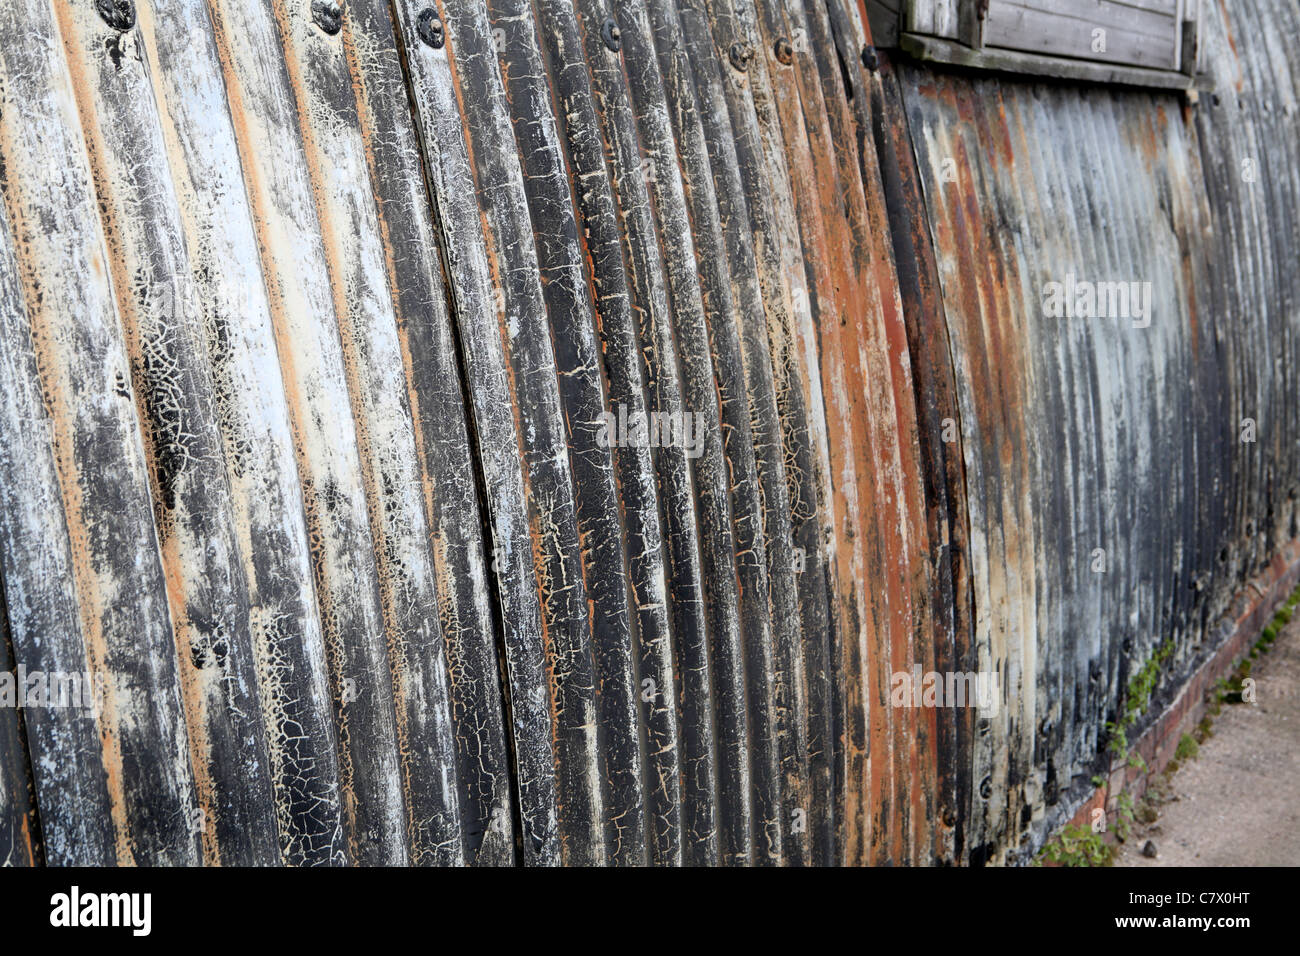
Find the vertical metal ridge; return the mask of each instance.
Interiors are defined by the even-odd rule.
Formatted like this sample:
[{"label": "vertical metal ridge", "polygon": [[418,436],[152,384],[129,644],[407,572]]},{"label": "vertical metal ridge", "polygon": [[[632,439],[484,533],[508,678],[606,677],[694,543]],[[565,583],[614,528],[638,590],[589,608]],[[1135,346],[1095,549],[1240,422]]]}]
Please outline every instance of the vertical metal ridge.
[{"label": "vertical metal ridge", "polygon": [[[272,792],[279,858],[289,866],[333,862],[341,839],[337,756],[327,671],[289,416],[262,270],[218,48],[204,0],[181,0],[158,7],[140,6],[138,32],[154,68],[150,73],[160,112],[189,260],[189,274],[175,276],[159,304],[200,325],[209,361],[214,398],[214,420],[221,437],[235,533],[248,590],[249,620]],[[237,854],[227,862],[248,862]]]},{"label": "vertical metal ridge", "polygon": [[[131,367],[109,276],[110,260],[96,208],[96,194],[63,39],[48,10],[13,3],[5,8],[8,28],[30,40],[21,52],[4,47],[4,83],[28,109],[20,124],[6,117],[2,149],[6,172],[5,197],[23,272],[22,280],[38,372],[53,426],[53,444],[72,561],[69,576],[75,584],[86,664],[66,668],[103,682],[104,694],[98,729],[113,834],[110,846],[67,847],[72,857],[127,863],[196,863],[200,847],[191,828],[196,809],[165,582],[153,523],[147,469],[132,385]],[[79,317],[75,327],[66,327],[66,316]]]},{"label": "vertical metal ridge", "polygon": [[[397,326],[427,519],[447,673],[450,679],[450,712],[459,779],[458,821],[443,821],[444,830],[454,822],[469,863],[507,863],[513,855],[508,764],[493,620],[485,573],[481,515],[474,481],[460,371],[447,310],[442,263],[406,84],[389,6],[381,0],[351,3],[341,31],[354,86],[385,254],[386,273],[397,314]],[[419,747],[444,747],[446,739],[436,735]],[[443,666],[442,654],[433,654],[434,661]]]},{"label": "vertical metal ridge", "polygon": [[[55,708],[19,709],[18,667],[45,672],[83,673],[88,669],[72,576],[71,542],[65,520],[53,446],[53,424],[45,404],[9,213],[0,205],[0,369],[7,384],[0,399],[0,417],[7,439],[0,447],[0,585],[0,656],[0,672],[14,675],[0,717],[0,763],[4,792],[0,799],[0,849],[9,864],[20,865],[112,862],[113,856],[113,822],[97,717]],[[7,80],[10,65],[2,59],[5,94],[13,88]],[[10,132],[0,124],[0,144],[9,142]],[[63,755],[58,761],[39,759],[50,752]],[[40,833],[31,832],[39,808]],[[14,168],[4,159],[4,179]]]},{"label": "vertical metal ridge", "polygon": [[[808,819],[813,810],[808,789],[806,691],[795,556],[784,445],[775,392],[767,326],[761,300],[750,299],[751,312],[742,312],[736,296],[744,277],[732,268],[724,238],[717,190],[689,63],[662,55],[675,38],[659,36],[653,9],[642,14],[658,47],[661,83],[676,145],[685,198],[694,234],[702,301],[720,399],[738,556],[757,551],[766,569],[768,612],[774,645],[772,684],[783,778],[780,811],[783,828],[783,853],[792,864],[807,861],[811,842]],[[629,54],[653,57],[653,50],[639,50],[639,34],[632,34]],[[750,523],[762,531],[750,544],[744,538]]]},{"label": "vertical metal ridge", "polygon": [[[670,304],[669,334],[680,374],[684,408],[703,419],[704,447],[691,466],[701,523],[705,578],[716,580],[724,573],[734,573],[737,586],[736,614],[744,653],[753,811],[753,864],[778,864],[784,852],[780,765],[772,624],[764,523],[754,478],[741,475],[733,482],[723,444],[723,396],[712,355],[693,232],[694,225],[645,8],[639,2],[620,7],[618,21],[628,50],[622,60],[629,105],[645,156],[653,166],[654,175],[646,176],[647,196],[657,229],[658,248]],[[738,383],[731,388],[739,401],[744,387]]]},{"label": "vertical metal ridge", "polygon": [[[30,867],[44,864],[41,827],[37,810],[35,787],[23,713],[16,704],[16,680],[13,688],[6,687],[0,695],[0,821],[0,867]],[[2,575],[0,575],[0,673],[17,673]],[[13,704],[7,699],[11,693],[15,699]]]},{"label": "vertical metal ridge", "polygon": [[561,862],[555,759],[552,740],[551,703],[546,677],[547,649],[540,584],[531,539],[529,501],[532,477],[524,466],[523,436],[518,426],[517,381],[510,367],[506,342],[504,299],[496,297],[485,222],[478,208],[472,149],[463,126],[456,69],[449,48],[432,49],[419,37],[415,6],[396,2],[393,8],[408,66],[424,160],[441,234],[450,264],[449,286],[473,404],[473,420],[488,498],[493,571],[497,576],[515,760],[514,770],[520,816],[522,861],[529,864],[554,865]]},{"label": "vertical metal ridge", "polygon": [[[670,583],[680,705],[684,721],[692,708],[699,720],[706,716],[698,703],[686,699],[694,681],[712,688],[718,777],[717,790],[720,851],[728,861],[749,854],[750,798],[737,578],[728,519],[717,510],[724,501],[714,492],[702,506],[696,497],[697,477],[683,447],[671,446],[651,450],[657,473]],[[589,55],[589,68],[612,179],[633,315],[637,322],[641,370],[646,385],[647,413],[700,412],[689,402],[672,321],[668,283],[637,122],[618,49],[601,52],[608,21],[596,4],[579,3],[579,21]],[[689,746],[704,728],[683,725]]]},{"label": "vertical metal ridge", "polygon": [[86,137],[108,251],[110,271],[125,334],[152,493],[154,522],[169,608],[199,812],[183,823],[202,843],[205,862],[240,861],[266,864],[278,858],[264,730],[256,693],[248,592],[237,544],[221,437],[217,428],[211,370],[197,315],[187,305],[191,269],[159,114],[149,78],[158,66],[149,61],[137,31],[118,33],[88,8],[63,8],[61,26]]},{"label": "vertical metal ridge", "polygon": [[[655,865],[717,861],[713,774],[710,672],[706,646],[697,626],[674,631],[674,622],[698,624],[698,616],[682,616],[667,586],[664,537],[651,450],[635,443],[619,447],[614,457],[623,510],[631,590],[636,607],[642,728],[644,737],[648,859]],[[611,415],[646,416],[648,405],[638,357],[639,346],[616,208],[587,60],[612,54],[603,38],[593,36],[590,48],[584,43],[573,6],[565,0],[541,0],[536,7],[564,128],[572,197],[584,227],[579,237],[589,265]]]},{"label": "vertical metal ridge", "polygon": [[[945,318],[929,231],[920,207],[923,201],[896,73],[886,62],[879,83],[871,86],[870,139],[877,153],[898,270],[898,278],[915,378],[917,415],[926,469],[922,479],[927,499],[928,536],[935,565],[932,580],[937,672],[965,672],[972,669],[969,657],[970,609],[965,478],[960,447],[960,418]],[[942,714],[936,724],[937,798],[934,854],[937,862],[963,862],[965,823],[969,810],[970,785],[964,758],[971,745],[974,722],[969,709],[954,710],[952,717]],[[839,50],[846,61],[857,46]],[[866,94],[866,82],[857,86]]]},{"label": "vertical metal ridge", "polygon": [[367,501],[361,478],[361,458],[336,305],[318,207],[319,189],[301,133],[300,112],[308,107],[296,100],[276,24],[266,6],[217,3],[210,7],[226,74],[227,90],[258,236],[281,369],[289,405],[326,650],[332,680],[344,833],[349,860],[366,863],[406,861],[406,824],[396,740],[392,684]]},{"label": "vertical metal ridge", "polygon": [[[404,815],[405,855],[394,851],[394,863],[408,855],[413,864],[449,864],[463,861],[446,673],[422,478],[397,319],[371,177],[373,143],[362,126],[354,87],[341,40],[330,37],[307,16],[307,6],[273,0],[274,19],[284,48],[318,214],[339,330],[343,369],[357,438],[360,483],[368,516],[369,536],[358,541],[373,550],[386,659],[376,648],[366,665],[392,671],[373,704],[383,717],[367,733],[388,734],[389,707],[393,713],[392,739],[382,743],[394,747],[401,796],[392,798],[391,809]],[[317,130],[330,130],[328,145],[319,140]],[[396,781],[384,780],[386,794]]]},{"label": "vertical metal ridge", "polygon": [[570,185],[531,5],[514,0],[489,0],[488,6],[527,197],[550,332],[573,476],[573,490],[590,614],[589,623],[596,682],[596,722],[603,796],[602,813],[607,860],[610,864],[643,864],[647,858],[647,826],[637,700],[640,689],[634,640],[639,640],[629,606],[628,569],[612,457],[617,435],[610,441],[605,399],[606,386],[601,373],[593,301],[583,263]]},{"label": "vertical metal ridge", "polygon": [[[809,426],[804,405],[810,390],[809,365],[816,369],[815,351],[806,329],[792,329],[792,303],[809,301],[788,288],[768,237],[774,232],[771,188],[755,163],[741,161],[725,97],[720,59],[705,33],[696,39],[684,26],[683,12],[670,3],[655,2],[650,7],[667,90],[693,120],[684,136],[703,139],[703,146],[687,146],[701,154],[696,161],[709,163],[716,200],[717,228],[727,263],[734,292],[735,322],[740,326],[751,415],[766,433],[759,454],[770,575],[777,586],[772,601],[781,604],[780,581],[797,574],[797,642],[807,637],[808,659],[801,660],[787,638],[784,651],[791,670],[803,672],[793,688],[811,702],[810,686],[825,676],[825,659],[818,661],[814,650],[826,639],[826,585],[819,500],[825,495],[826,468],[811,466]],[[796,792],[786,797],[786,818],[792,833],[809,834],[798,841],[809,862],[825,863],[823,839],[831,781],[810,768],[802,800]],[[796,698],[792,700],[810,766],[830,757],[830,742],[816,737],[802,711],[812,705]],[[824,448],[824,423],[813,426]],[[787,631],[793,610],[782,610]]]},{"label": "vertical metal ridge", "polygon": [[[9,0],[0,14],[0,580],[0,862],[71,864],[1011,864],[1025,862],[1115,772],[1109,745],[1130,677],[1168,645],[1148,720],[1172,702],[1241,616],[1241,589],[1300,537],[1300,457],[1294,456],[1300,223],[1299,69],[1284,42],[1300,25],[1292,0],[1209,8],[1203,58],[1221,82],[1199,95],[1066,83],[895,60],[874,49],[861,3],[826,0],[134,0],[110,4]],[[1052,313],[1047,290],[1061,280],[1150,282],[1150,321]],[[80,709],[7,698],[31,671],[103,682],[103,699]],[[996,706],[926,696],[929,676],[995,679]]]},{"label": "vertical metal ridge", "polygon": [[520,162],[515,149],[504,85],[499,70],[486,7],[476,0],[458,1],[440,7],[460,86],[461,115],[471,156],[489,256],[502,298],[499,320],[514,386],[524,459],[528,475],[531,544],[541,605],[555,762],[559,835],[565,864],[603,864],[605,856],[596,715],[596,681],[571,464],[554,355]]}]

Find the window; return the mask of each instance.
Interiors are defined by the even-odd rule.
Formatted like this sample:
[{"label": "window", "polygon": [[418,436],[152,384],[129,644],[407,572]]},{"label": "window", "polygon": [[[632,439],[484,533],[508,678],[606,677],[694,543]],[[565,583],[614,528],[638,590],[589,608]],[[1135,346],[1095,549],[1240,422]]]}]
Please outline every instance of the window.
[{"label": "window", "polygon": [[899,45],[920,59],[1074,79],[1188,89],[1196,86],[1199,69],[1204,0],[867,0],[868,17],[878,45]]}]

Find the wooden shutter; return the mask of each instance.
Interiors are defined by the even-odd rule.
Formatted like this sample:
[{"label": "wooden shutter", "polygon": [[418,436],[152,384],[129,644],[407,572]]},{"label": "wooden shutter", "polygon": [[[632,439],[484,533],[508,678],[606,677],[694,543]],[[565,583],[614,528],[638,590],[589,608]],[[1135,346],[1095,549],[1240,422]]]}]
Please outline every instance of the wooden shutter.
[{"label": "wooden shutter", "polygon": [[1181,36],[1184,0],[989,0],[983,31],[984,46],[1048,55],[1165,70],[1181,69]]}]

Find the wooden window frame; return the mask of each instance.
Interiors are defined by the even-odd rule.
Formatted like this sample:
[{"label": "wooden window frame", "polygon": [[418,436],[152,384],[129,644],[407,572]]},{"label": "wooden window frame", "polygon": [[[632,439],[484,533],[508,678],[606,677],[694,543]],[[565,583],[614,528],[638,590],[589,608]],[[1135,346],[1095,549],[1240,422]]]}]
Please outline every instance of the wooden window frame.
[{"label": "wooden window frame", "polygon": [[[899,0],[898,45],[917,59],[974,68],[1037,75],[1069,80],[1182,90],[1205,89],[1212,85],[1201,70],[1206,0],[1175,0],[1172,69],[1055,53],[1038,53],[1005,45],[988,45],[985,35],[990,9],[990,0]],[[1023,6],[1033,12],[1042,10],[1042,0],[998,0],[1000,11],[1009,6]],[[1140,6],[1133,0],[1119,0],[1117,6]]]}]

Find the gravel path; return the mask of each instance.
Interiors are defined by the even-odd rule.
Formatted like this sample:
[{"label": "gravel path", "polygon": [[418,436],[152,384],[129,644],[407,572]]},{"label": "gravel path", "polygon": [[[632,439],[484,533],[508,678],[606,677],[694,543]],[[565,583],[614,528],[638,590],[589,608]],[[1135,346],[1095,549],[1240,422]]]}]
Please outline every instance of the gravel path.
[{"label": "gravel path", "polygon": [[[1187,760],[1171,779],[1172,800],[1161,807],[1159,818],[1149,826],[1138,825],[1115,861],[1117,866],[1231,866],[1300,865],[1300,615],[1299,611],[1269,650],[1254,663],[1251,676],[1256,680],[1256,704],[1224,705],[1213,725],[1213,735],[1200,746],[1199,758]],[[1142,855],[1141,850],[1151,840],[1158,854],[1153,860]]]}]

